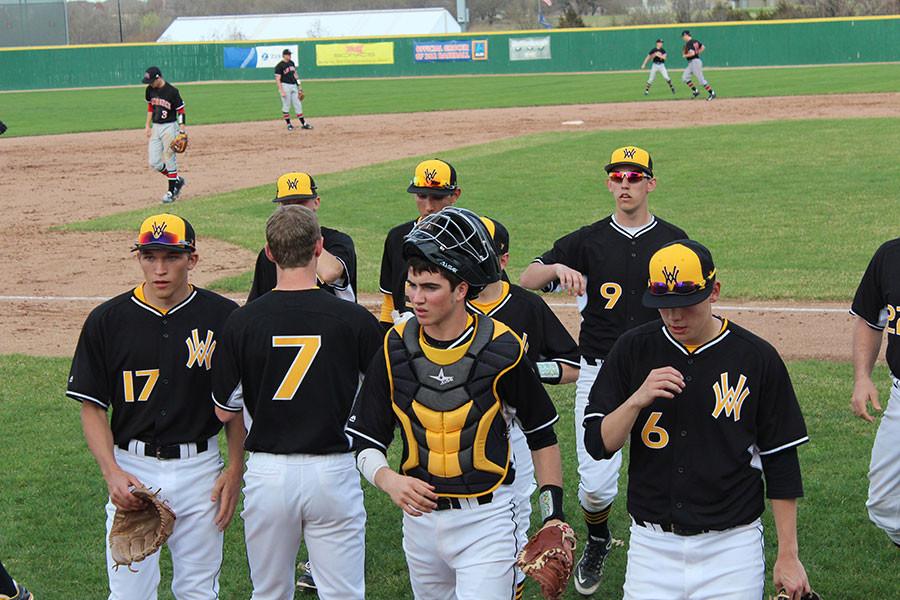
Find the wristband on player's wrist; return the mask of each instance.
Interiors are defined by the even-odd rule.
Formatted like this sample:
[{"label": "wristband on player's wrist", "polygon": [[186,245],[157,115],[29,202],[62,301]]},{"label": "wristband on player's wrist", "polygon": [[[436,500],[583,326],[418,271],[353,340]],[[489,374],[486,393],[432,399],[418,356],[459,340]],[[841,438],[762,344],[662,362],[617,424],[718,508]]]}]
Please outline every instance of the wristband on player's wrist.
[{"label": "wristband on player's wrist", "polygon": [[538,504],[540,509],[542,521],[545,525],[548,521],[556,519],[561,521],[565,521],[563,509],[563,490],[560,486],[552,485],[545,485],[541,487],[538,499]]},{"label": "wristband on player's wrist", "polygon": [[560,383],[562,376],[562,368],[560,364],[554,361],[543,361],[535,363],[538,375],[542,383],[555,385]]}]

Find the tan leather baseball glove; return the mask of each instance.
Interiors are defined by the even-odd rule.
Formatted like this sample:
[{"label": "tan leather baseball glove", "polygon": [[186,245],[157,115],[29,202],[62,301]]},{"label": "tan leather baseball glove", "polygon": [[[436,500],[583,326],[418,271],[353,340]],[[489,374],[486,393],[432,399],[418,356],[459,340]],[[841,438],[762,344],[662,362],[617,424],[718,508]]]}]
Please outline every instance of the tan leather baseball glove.
[{"label": "tan leather baseball glove", "polygon": [[185,152],[188,147],[189,143],[188,136],[186,132],[179,132],[170,144],[170,148],[176,153],[181,153]]},{"label": "tan leather baseball glove", "polygon": [[517,564],[525,574],[539,583],[543,597],[548,600],[556,600],[562,597],[574,567],[574,553],[576,545],[574,530],[567,523],[556,521],[547,524],[531,537],[517,558]]},{"label": "tan leather baseball glove", "polygon": [[143,509],[131,511],[116,510],[109,536],[109,542],[112,558],[117,567],[125,564],[131,571],[131,564],[140,561],[158,551],[172,533],[176,516],[169,506],[158,495],[161,489],[155,493],[143,486],[132,489],[132,494],[145,502]]},{"label": "tan leather baseball glove", "polygon": [[302,89],[298,93],[298,97],[300,101],[303,101],[305,97],[305,94]]}]

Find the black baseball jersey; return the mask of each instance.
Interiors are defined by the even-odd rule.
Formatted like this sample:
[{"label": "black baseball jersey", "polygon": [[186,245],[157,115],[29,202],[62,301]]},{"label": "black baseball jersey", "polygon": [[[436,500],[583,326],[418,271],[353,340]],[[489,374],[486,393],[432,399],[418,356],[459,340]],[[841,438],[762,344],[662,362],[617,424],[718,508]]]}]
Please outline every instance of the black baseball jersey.
[{"label": "black baseball jersey", "polygon": [[467,305],[470,311],[485,315],[503,323],[512,329],[524,342],[527,356],[532,362],[553,361],[579,367],[579,357],[577,344],[556,315],[540,296],[519,286],[503,282],[503,292],[497,300],[489,304],[485,304],[468,300]]},{"label": "black baseball jersey", "polygon": [[320,289],[297,291],[273,290],[234,312],[223,327],[214,373],[213,400],[220,409],[237,412],[245,409],[252,422],[244,445],[247,450],[279,454],[323,454],[350,451],[350,443],[343,430],[362,375],[381,346],[383,335],[376,319],[363,306],[342,300]]},{"label": "black baseball jersey", "polygon": [[[510,418],[515,416],[527,438],[531,448],[535,443],[539,448],[557,442],[552,426],[558,419],[555,407],[533,369],[528,365],[527,361],[519,360],[513,367],[501,375],[496,384],[496,394]],[[354,450],[358,451],[372,446],[385,452],[393,440],[394,430],[399,422],[392,407],[392,383],[389,377],[385,351],[379,351],[372,361],[347,424],[347,433],[354,438]],[[465,352],[473,337],[474,328],[471,324],[460,338],[450,345],[459,352]],[[421,344],[425,352],[448,353],[454,350],[437,347],[434,341],[423,336]],[[389,330],[388,336],[401,336],[405,323]],[[404,445],[404,456],[408,456],[408,446]]]},{"label": "black baseball jersey", "polygon": [[151,122],[155,123],[169,123],[176,122],[177,118],[177,112],[184,112],[184,103],[177,88],[166,82],[161,88],[157,89],[148,85],[146,89],[145,96],[148,106],[148,111],[152,112]]},{"label": "black baseball jersey", "polygon": [[585,304],[581,312],[583,319],[579,336],[579,349],[582,356],[592,359],[603,359],[621,334],[628,329],[658,318],[658,311],[643,306],[641,299],[649,278],[649,259],[659,248],[669,242],[689,237],[683,230],[661,219],[653,217],[650,223],[635,233],[630,233],[615,222],[611,216],[590,225],[586,226],[556,241],[552,249],[534,260],[546,264],[561,263],[582,273],[587,280]]},{"label": "black baseball jersey", "polygon": [[274,67],[274,73],[281,76],[281,82],[289,84],[297,84],[296,69],[295,63],[291,60],[287,61],[282,60]]},{"label": "black baseball jersey", "polygon": [[[692,528],[721,530],[754,521],[764,509],[762,470],[768,456],[791,451],[808,440],[805,424],[785,365],[774,348],[756,335],[726,320],[716,338],[691,351],[673,338],[660,319],[624,333],[609,354],[591,391],[584,419],[586,448],[596,458],[605,457],[600,430],[601,421],[637,391],[652,369],[671,366],[684,375],[685,389],[673,399],[657,398],[650,406],[642,409],[631,431],[628,488],[628,509],[634,520]],[[792,486],[783,487],[776,497],[789,498],[803,496],[798,465]]]},{"label": "black baseball jersey", "polygon": [[696,39],[692,39],[685,43],[684,50],[684,54],[692,50],[694,51],[694,56],[687,58],[688,62],[697,58],[699,58],[700,51],[703,46],[702,42]]},{"label": "black baseball jersey", "polygon": [[212,292],[195,287],[187,299],[164,313],[146,302],[140,286],[100,305],[90,313],[84,324],[71,366],[66,395],[80,402],[88,401],[106,409],[112,408],[111,427],[115,443],[122,444],[134,439],[157,445],[168,445],[201,441],[217,434],[221,427],[209,400],[212,387],[211,370],[223,323],[238,304]]},{"label": "black baseball jersey", "polygon": [[653,57],[652,62],[660,64],[665,62],[667,54],[665,50],[661,48],[657,48],[654,46],[648,53],[648,55]]},{"label": "black baseball jersey", "polygon": [[869,263],[858,287],[852,304],[851,313],[864,319],[869,326],[880,331],[887,329],[887,340],[886,359],[891,372],[896,377],[900,377],[900,344],[897,339],[900,334],[900,238],[885,243],[878,249]]},{"label": "black baseball jersey", "polygon": [[[344,265],[344,278],[335,285],[325,284],[322,280],[318,282],[319,287],[345,300],[356,301],[357,281],[357,262],[355,248],[352,238],[348,235],[335,229],[321,227],[324,249],[333,255]],[[263,248],[257,258],[253,280],[247,302],[251,301],[271,290],[276,286],[276,265],[268,259]]]},{"label": "black baseball jersey", "polygon": [[402,313],[407,305],[406,298],[406,291],[407,272],[406,261],[403,257],[402,251],[405,236],[411,231],[417,221],[413,220],[396,226],[389,231],[384,243],[379,284],[381,292],[392,296],[394,308]]}]

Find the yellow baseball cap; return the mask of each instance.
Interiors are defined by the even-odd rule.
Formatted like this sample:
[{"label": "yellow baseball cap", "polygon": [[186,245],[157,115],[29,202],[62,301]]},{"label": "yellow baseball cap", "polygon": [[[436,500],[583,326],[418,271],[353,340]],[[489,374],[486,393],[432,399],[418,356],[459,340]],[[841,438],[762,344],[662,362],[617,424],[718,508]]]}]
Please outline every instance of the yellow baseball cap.
[{"label": "yellow baseball cap", "polygon": [[605,171],[609,173],[615,168],[621,166],[626,166],[637,167],[651,176],[653,175],[653,165],[651,156],[646,150],[633,146],[626,146],[614,150],[611,156],[610,161],[605,167]]},{"label": "yellow baseball cap", "polygon": [[710,251],[699,242],[684,239],[668,243],[657,251],[650,259],[648,288],[643,297],[643,305],[652,308],[673,308],[691,306],[701,302],[710,296],[714,286],[716,271]]},{"label": "yellow baseball cap", "polygon": [[194,229],[187,220],[179,216],[166,213],[146,217],[140,228],[138,238],[131,251],[136,251],[144,249],[162,249],[192,252],[196,250],[196,242]]},{"label": "yellow baseball cap", "polygon": [[276,196],[272,202],[282,202],[290,200],[310,200],[318,197],[316,184],[313,179],[308,173],[300,172],[291,172],[283,175],[278,178],[276,186]]},{"label": "yellow baseball cap", "polygon": [[429,159],[418,164],[413,178],[407,190],[410,193],[446,196],[452,194],[457,188],[456,170],[448,163],[439,159]]}]

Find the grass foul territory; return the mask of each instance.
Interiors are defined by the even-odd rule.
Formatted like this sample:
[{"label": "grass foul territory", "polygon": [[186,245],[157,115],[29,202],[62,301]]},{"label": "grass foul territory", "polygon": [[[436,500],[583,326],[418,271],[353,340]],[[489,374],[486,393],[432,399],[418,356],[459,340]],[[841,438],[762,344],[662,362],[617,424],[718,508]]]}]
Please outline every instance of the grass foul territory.
[{"label": "grass foul territory", "polygon": [[[885,216],[900,213],[900,202],[895,183],[900,177],[895,148],[900,147],[900,130],[895,119],[861,119],[845,121],[803,121],[680,129],[577,133],[544,133],[440,153],[456,167],[463,192],[458,204],[502,221],[511,232],[511,276],[515,280],[526,265],[565,234],[610,214],[614,207],[602,169],[612,149],[629,143],[641,146],[652,152],[658,185],[649,197],[652,212],[680,226],[712,250],[727,298],[821,300],[849,301],[872,253],[881,242],[897,235],[893,221]],[[418,159],[412,158],[338,173],[315,176],[323,199],[319,213],[321,222],[353,236],[359,257],[359,286],[363,292],[375,292],[384,238],[390,227],[416,217],[413,199],[405,190]],[[257,251],[264,243],[264,223],[272,210],[271,185],[267,185],[174,204],[171,209],[190,220],[198,232],[201,249],[204,237],[216,237]],[[118,214],[68,226],[77,230],[133,230],[143,218],[160,210],[151,205],[142,211]],[[249,290],[252,263],[246,274],[218,282],[218,289],[241,294]]]},{"label": "grass foul territory", "polygon": [[[3,500],[0,504],[0,541],[4,566],[40,598],[67,598],[76,590],[82,599],[107,597],[104,549],[106,485],[84,442],[79,420],[79,404],[63,396],[69,360],[13,356],[0,357],[0,380],[5,381],[0,400],[0,434],[4,440],[34,440],[33,444],[0,443],[0,462],[16,467],[5,471]],[[800,361],[789,365],[812,442],[799,448],[806,497],[799,503],[799,552],[815,589],[825,598],[891,598],[900,586],[900,573],[895,567],[897,550],[883,533],[868,521],[865,506],[868,462],[876,426],[854,418],[847,407],[852,385],[851,365]],[[388,600],[411,597],[400,534],[401,513],[384,494],[365,483],[367,515],[366,598]],[[573,412],[574,385],[551,387],[551,394],[562,417],[556,429],[563,452],[566,490],[565,508],[582,543],[585,533],[577,508]],[[220,597],[228,600],[245,599],[251,594],[239,509],[226,535]],[[613,535],[626,543],[611,554],[597,599],[621,597],[629,522],[625,509],[624,489],[627,477],[623,475],[611,520]],[[764,515],[768,582],[775,557],[775,530],[769,509]],[[170,600],[171,559],[164,548],[160,599]],[[886,370],[879,367],[874,378],[884,399],[890,384]],[[526,587],[526,598],[539,599],[538,587],[531,581]],[[395,441],[389,461],[397,465],[399,441]],[[571,584],[565,598],[579,598]]]},{"label": "grass foul territory", "polygon": [[[311,117],[528,106],[658,100],[673,99],[663,81],[658,81],[649,97],[642,94],[648,72],[643,72],[478,77],[313,81],[304,84],[304,112]],[[17,136],[143,128],[145,117],[144,85],[126,88],[21,92],[0,94],[0,118],[11,128],[5,136]],[[900,64],[823,67],[790,67],[759,69],[715,69],[715,55],[704,56],[708,76],[720,97],[782,96],[863,92],[894,92],[900,76]],[[174,80],[185,101],[189,125],[269,120],[279,118],[281,103],[273,80],[265,83],[243,83],[185,84]],[[679,80],[684,61],[673,56],[668,63],[680,97],[686,97],[688,90]],[[639,66],[644,54],[635,52],[635,68]]]}]

